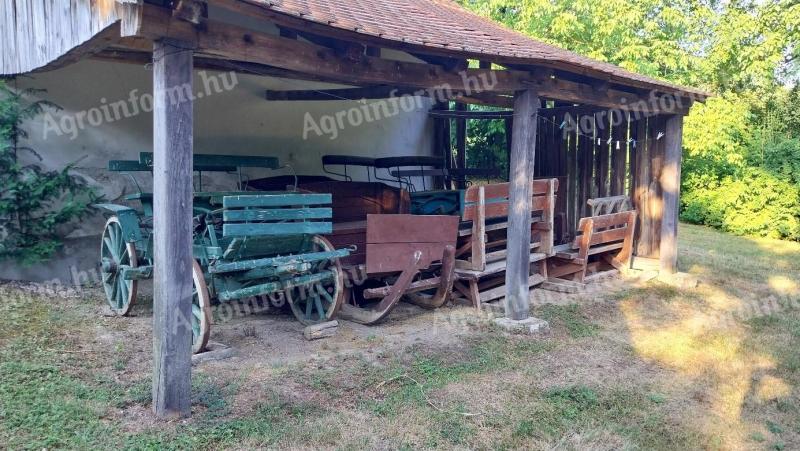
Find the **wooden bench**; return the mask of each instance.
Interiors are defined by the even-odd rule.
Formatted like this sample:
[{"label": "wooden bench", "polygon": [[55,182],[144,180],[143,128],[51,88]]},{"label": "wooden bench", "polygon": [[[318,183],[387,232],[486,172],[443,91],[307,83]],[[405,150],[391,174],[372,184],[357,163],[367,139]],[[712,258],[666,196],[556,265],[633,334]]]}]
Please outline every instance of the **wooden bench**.
[{"label": "wooden bench", "polygon": [[[505,296],[504,280],[500,277],[506,269],[508,215],[509,207],[509,183],[471,186],[464,194],[464,205],[462,215],[462,226],[459,230],[459,239],[456,254],[456,279],[455,288],[471,302],[473,306],[480,308],[480,304]],[[553,221],[558,179],[533,180],[532,185],[530,264],[541,262],[553,254],[554,232]],[[535,273],[531,275],[529,282],[531,286],[541,283],[546,278],[546,274]],[[545,271],[546,266],[542,264],[541,268]]]},{"label": "wooden bench", "polygon": [[[632,210],[581,218],[578,228],[578,236],[570,243],[556,247],[554,257],[548,260],[548,282],[559,283],[564,280],[583,284],[598,280],[626,269],[630,265],[637,212]],[[590,201],[590,206],[610,204]],[[623,203],[615,201],[618,208],[624,208]]]}]

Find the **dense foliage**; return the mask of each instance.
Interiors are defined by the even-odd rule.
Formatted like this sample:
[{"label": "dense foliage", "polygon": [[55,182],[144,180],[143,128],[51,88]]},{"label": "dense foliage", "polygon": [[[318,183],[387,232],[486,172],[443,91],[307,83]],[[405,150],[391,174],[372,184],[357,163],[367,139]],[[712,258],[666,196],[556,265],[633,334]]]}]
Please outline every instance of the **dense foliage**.
[{"label": "dense foliage", "polygon": [[66,224],[82,215],[95,198],[94,191],[85,185],[83,181],[70,174],[71,165],[59,171],[46,171],[36,164],[22,164],[18,158],[24,152],[39,158],[34,150],[20,145],[20,140],[27,137],[25,130],[21,128],[23,122],[42,113],[44,107],[54,106],[44,101],[27,101],[32,91],[18,92],[9,88],[0,80],[0,259],[11,259],[27,264],[49,259],[61,244],[60,230]]},{"label": "dense foliage", "polygon": [[685,121],[682,213],[682,220],[715,226],[733,233],[800,239],[800,89],[796,86],[800,53],[800,2],[792,0],[743,1],[693,0],[603,0],[459,0],[464,6],[516,30],[552,44],[647,75],[677,83],[703,88],[717,94],[704,105],[696,104]]}]

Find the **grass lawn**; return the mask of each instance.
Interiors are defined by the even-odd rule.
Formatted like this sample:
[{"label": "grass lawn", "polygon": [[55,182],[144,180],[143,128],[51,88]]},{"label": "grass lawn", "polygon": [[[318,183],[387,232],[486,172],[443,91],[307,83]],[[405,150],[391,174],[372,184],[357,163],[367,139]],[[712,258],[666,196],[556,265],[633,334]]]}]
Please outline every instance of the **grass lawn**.
[{"label": "grass lawn", "polygon": [[[680,268],[697,276],[702,283],[695,289],[677,289],[656,281],[619,286],[602,294],[553,302],[536,302],[534,314],[549,320],[553,330],[545,336],[505,335],[480,318],[441,332],[458,339],[424,339],[399,347],[384,343],[385,327],[379,326],[353,350],[278,364],[265,358],[203,364],[193,370],[193,418],[161,424],[150,416],[149,335],[133,333],[124,319],[100,317],[101,295],[96,290],[62,298],[9,285],[0,288],[0,447],[15,449],[89,448],[176,449],[196,448],[395,449],[441,448],[542,449],[800,449],[800,243],[734,237],[701,227],[680,225]],[[425,313],[418,321],[434,322],[435,313]]]}]

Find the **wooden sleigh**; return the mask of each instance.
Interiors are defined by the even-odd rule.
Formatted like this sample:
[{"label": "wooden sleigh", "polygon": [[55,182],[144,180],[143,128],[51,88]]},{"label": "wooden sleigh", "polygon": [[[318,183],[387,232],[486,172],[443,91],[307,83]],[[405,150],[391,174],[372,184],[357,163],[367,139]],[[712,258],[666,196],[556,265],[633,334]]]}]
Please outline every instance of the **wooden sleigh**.
[{"label": "wooden sleigh", "polygon": [[346,296],[347,300],[339,313],[339,317],[363,324],[374,324],[385,318],[401,299],[429,309],[440,307],[449,299],[453,287],[455,262],[455,246],[459,221],[457,216],[424,216],[407,214],[409,203],[408,193],[404,190],[393,188],[380,183],[358,182],[327,182],[327,183],[303,185],[301,189],[314,192],[321,191],[333,193],[334,231],[329,238],[334,245],[353,248],[349,256],[342,260],[348,279]]},{"label": "wooden sleigh", "polygon": [[[461,225],[456,256],[456,281],[453,287],[479,309],[482,303],[505,297],[506,289],[503,276],[506,268],[508,215],[509,207],[509,183],[472,186],[465,191]],[[529,285],[534,286],[544,281],[547,276],[543,261],[553,255],[554,231],[553,222],[558,179],[544,179],[532,181],[530,262],[532,266],[538,266],[540,271],[532,271],[529,280]]]},{"label": "wooden sleigh", "polygon": [[554,257],[548,261],[548,278],[547,288],[558,291],[574,291],[578,286],[603,279],[624,271],[630,267],[637,215],[636,210],[628,210],[630,204],[624,195],[608,198],[589,199],[588,203],[592,211],[592,216],[581,218],[578,228],[578,236],[570,243],[557,247]]}]

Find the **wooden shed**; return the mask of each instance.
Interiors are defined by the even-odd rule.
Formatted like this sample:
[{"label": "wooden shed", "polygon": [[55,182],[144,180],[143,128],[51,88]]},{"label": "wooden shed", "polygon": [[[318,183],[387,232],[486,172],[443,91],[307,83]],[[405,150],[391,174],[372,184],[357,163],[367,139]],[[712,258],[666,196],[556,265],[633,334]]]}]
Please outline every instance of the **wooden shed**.
[{"label": "wooden shed", "polygon": [[[628,194],[639,213],[636,250],[638,255],[660,259],[663,272],[676,270],[682,122],[693,102],[707,99],[705,92],[659,81],[531,39],[468,12],[447,0],[9,0],[0,2],[0,75],[9,76],[51,70],[88,58],[152,65],[154,108],[153,118],[156,320],[154,407],[158,413],[188,413],[189,352],[185,332],[174,315],[191,291],[191,229],[193,126],[192,97],[178,94],[192,83],[193,69],[199,68],[348,85],[346,89],[268,93],[266,98],[305,101],[337,96],[372,99],[407,93],[434,98],[438,103],[430,115],[436,124],[430,137],[435,151],[443,154],[450,146],[449,124],[455,120],[458,136],[456,166],[464,167],[464,133],[466,121],[487,116],[505,119],[510,136],[511,203],[522,207],[509,213],[508,297],[517,308],[509,314],[528,315],[527,265],[511,253],[513,249],[523,249],[526,239],[525,206],[530,203],[529,180],[535,177],[557,177],[562,180],[557,210],[565,235],[569,236],[587,211],[586,199]],[[446,108],[449,101],[502,107],[489,113]]]}]

